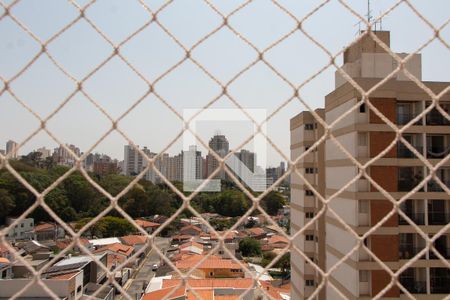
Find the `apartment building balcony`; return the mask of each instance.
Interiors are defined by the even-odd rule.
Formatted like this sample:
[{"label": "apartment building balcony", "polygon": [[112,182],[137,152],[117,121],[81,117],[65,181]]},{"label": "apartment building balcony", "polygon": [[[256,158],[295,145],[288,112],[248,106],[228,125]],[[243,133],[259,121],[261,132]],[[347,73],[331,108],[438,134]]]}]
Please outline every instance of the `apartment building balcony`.
[{"label": "apartment building balcony", "polygon": [[430,268],[430,290],[431,294],[449,294],[450,292],[450,270],[446,268]]},{"label": "apartment building balcony", "polygon": [[400,283],[412,294],[425,294],[427,293],[426,288],[426,281],[418,281],[413,278],[402,278],[400,275]]},{"label": "apartment building balcony", "polygon": [[428,225],[447,225],[450,221],[450,214],[446,212],[429,212],[428,215]]},{"label": "apartment building balcony", "polygon": [[[448,244],[446,235],[443,235],[434,241],[434,247],[444,258],[449,259],[450,257],[450,244]],[[429,251],[429,258],[432,259],[438,259],[437,255],[433,252],[435,251]]]},{"label": "apartment building balcony", "polygon": [[[425,225],[425,213],[421,212],[404,211],[404,212],[415,224],[420,225]],[[399,217],[399,225],[410,225],[405,219],[400,216]]]},{"label": "apartment building balcony", "polygon": [[[397,124],[400,125],[405,125],[407,124],[417,116],[419,114],[411,113],[402,113],[398,112],[397,115]],[[422,120],[418,120],[414,125],[422,125]]]},{"label": "apartment building balcony", "polygon": [[[425,246],[409,245],[400,245],[399,248],[399,258],[402,259],[410,259],[414,257],[421,251],[425,248]],[[421,259],[425,259],[425,253],[421,258]]]},{"label": "apartment building balcony", "polygon": [[[444,191],[440,184],[439,184],[434,180],[431,179],[427,184],[427,190],[430,192],[442,192]],[[448,179],[441,179],[440,177],[441,182],[446,186],[449,188],[450,188],[450,180]]]},{"label": "apartment building balcony", "polygon": [[433,126],[443,126],[450,125],[450,121],[438,111],[436,109],[432,109],[426,116],[426,125]]},{"label": "apartment building balcony", "polygon": [[[400,158],[417,158],[417,156],[408,148],[402,143],[399,143],[398,147],[397,148],[397,157]],[[412,146],[420,153],[423,154],[423,147],[421,146],[417,146],[413,144]]]},{"label": "apartment building balcony", "polygon": [[[422,181],[424,177],[423,178],[422,168],[420,167],[401,167],[400,169],[399,167],[398,184],[398,191],[403,192],[408,192],[412,190],[414,188]],[[423,191],[423,188],[421,188],[420,191]]]}]

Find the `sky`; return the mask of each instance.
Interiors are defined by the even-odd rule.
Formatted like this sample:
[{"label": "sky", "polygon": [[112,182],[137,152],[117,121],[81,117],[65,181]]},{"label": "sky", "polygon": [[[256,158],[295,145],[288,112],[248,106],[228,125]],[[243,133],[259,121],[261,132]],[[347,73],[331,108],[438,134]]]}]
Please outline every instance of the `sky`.
[{"label": "sky", "polygon": [[[222,88],[191,61],[185,61],[154,84],[155,80],[183,58],[186,52],[156,24],[152,23],[120,47],[120,52],[154,87],[154,91],[173,109],[182,115],[184,109],[200,109],[221,94]],[[172,154],[179,153],[183,144],[181,138],[166,150],[183,128],[181,120],[155,94],[150,94],[117,124],[137,145],[149,147],[152,152],[166,151]],[[44,54],[22,74],[10,83],[10,90],[42,118],[49,116],[76,88],[75,82],[62,73]],[[115,57],[82,83],[84,91],[113,118],[117,118],[146,93],[148,85],[120,59]],[[114,49],[82,19],[47,45],[48,51],[69,74],[78,80],[82,79],[111,54]],[[89,150],[112,126],[107,117],[82,94],[78,93],[46,123],[48,128],[62,143],[76,144],[83,152]],[[257,57],[257,53],[225,26],[196,47],[190,55],[224,85]],[[293,90],[266,65],[260,61],[228,85],[227,91],[242,107],[250,109],[265,109],[268,116],[291,97]],[[229,18],[229,24],[245,38],[261,51],[296,27],[296,23],[269,0],[255,0]],[[298,30],[292,35],[265,53],[265,59],[296,87],[329,63],[329,57]],[[222,18],[201,0],[175,0],[158,14],[158,20],[188,49],[221,24]],[[358,19],[336,0],[331,0],[303,23],[303,28],[335,55],[356,38],[359,30]],[[95,23],[114,44],[118,44],[150,20],[150,15],[138,1],[98,0],[86,10],[86,16]],[[11,13],[26,26],[42,41],[46,41],[78,16],[79,12],[69,1],[53,0],[22,0],[11,9]],[[40,51],[40,45],[15,24],[8,16],[0,20],[0,77],[8,81]],[[414,52],[434,33],[404,2],[383,18],[383,30],[391,30],[391,48],[396,52]],[[19,104],[9,93],[5,92],[0,97],[0,150],[9,139],[21,143],[40,126],[40,121]],[[436,39],[422,51],[423,79],[431,81],[450,81],[450,52]],[[267,135],[289,158],[289,120],[306,108],[296,99],[284,107],[267,122]],[[206,142],[217,132],[227,135],[231,149],[240,145],[254,130],[249,120],[237,122],[201,122],[196,126],[199,136]],[[334,67],[330,67],[299,90],[302,99],[314,108],[324,106],[324,97],[334,89]],[[437,28],[449,19],[450,0],[410,0],[412,4]],[[114,158],[123,159],[123,146],[128,143],[119,133],[113,132],[92,151],[108,154]],[[323,1],[311,0],[278,0],[299,20]],[[40,147],[55,148],[57,143],[41,130],[18,151],[21,155]],[[208,1],[226,16],[244,1],[230,0]],[[393,0],[372,0],[372,16],[377,17],[398,2]],[[362,15],[367,14],[367,0],[345,0],[353,9]],[[210,108],[237,108],[228,97],[222,95]],[[268,165],[278,165],[284,158],[268,145]],[[145,1],[154,12],[166,1]],[[441,30],[441,36],[450,44],[450,25]],[[243,148],[254,150],[251,142]],[[12,1],[0,0],[5,6]],[[78,1],[80,6],[88,1]],[[0,91],[4,86],[0,80]]]}]

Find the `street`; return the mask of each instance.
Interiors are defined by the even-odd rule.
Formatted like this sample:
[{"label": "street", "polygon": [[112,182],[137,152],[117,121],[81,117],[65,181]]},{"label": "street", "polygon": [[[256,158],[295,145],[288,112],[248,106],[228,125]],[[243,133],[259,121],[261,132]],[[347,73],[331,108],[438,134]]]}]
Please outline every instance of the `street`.
[{"label": "street", "polygon": [[[150,280],[154,276],[154,272],[152,270],[152,265],[156,263],[159,265],[160,263],[160,258],[158,254],[152,249],[144,259],[144,260],[133,275],[130,280],[128,280],[124,287],[128,294],[132,299],[140,299],[141,294]],[[156,237],[156,244],[160,250],[164,250],[168,248],[169,244],[169,238]],[[116,295],[116,299],[123,299],[122,295]]]}]

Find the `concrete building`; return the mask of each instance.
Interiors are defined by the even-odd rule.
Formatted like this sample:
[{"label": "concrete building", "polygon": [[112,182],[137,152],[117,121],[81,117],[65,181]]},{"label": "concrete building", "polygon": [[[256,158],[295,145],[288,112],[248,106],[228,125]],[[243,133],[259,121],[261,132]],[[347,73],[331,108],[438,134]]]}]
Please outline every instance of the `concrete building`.
[{"label": "concrete building", "polygon": [[[143,169],[143,158],[141,154],[134,147],[130,145],[125,145],[124,148],[124,167],[121,172],[125,175],[130,176],[135,176],[139,174]],[[144,150],[148,149],[144,148]]]},{"label": "concrete building", "polygon": [[18,145],[15,141],[9,140],[6,144],[6,155],[10,155],[8,156],[13,159],[17,159],[18,157],[18,148],[17,150]]},{"label": "concrete building", "polygon": [[39,148],[35,151],[41,153],[41,155],[40,159],[44,160],[50,157],[51,157],[52,154],[50,149],[44,148],[46,147],[43,147]]},{"label": "concrete building", "polygon": [[[356,160],[365,163],[379,154],[391,144],[397,134],[367,106],[363,104],[351,112],[335,125],[332,132],[336,138]],[[365,178],[360,178],[328,204],[357,234],[362,235],[376,225],[394,208],[392,203],[372,184]],[[328,138],[324,143],[303,157],[297,165],[298,169],[320,194],[330,197],[359,174],[359,168]],[[333,214],[328,211],[325,215],[308,228],[305,234],[296,239],[295,244],[320,267],[326,270],[330,268],[355,247],[356,239]],[[398,200],[414,188],[430,171],[401,141],[368,167],[366,172],[382,188]],[[371,93],[370,101],[387,119],[401,127],[409,122],[432,103],[430,97],[401,71]],[[392,270],[397,270],[424,248],[425,242],[408,222],[395,213],[364,241],[365,245]],[[391,277],[363,248],[359,248],[331,274],[329,279],[348,299],[368,299],[375,296],[390,283]],[[370,37],[366,36],[345,51],[343,68],[357,84],[367,91],[397,68],[397,62]],[[399,276],[399,281],[417,299],[440,299],[450,293],[450,271],[432,251],[426,251],[422,257]],[[434,235],[448,223],[450,212],[449,197],[435,181],[431,180],[401,205],[401,210],[427,234]],[[404,132],[403,137],[435,166],[449,152],[450,123],[437,109],[433,109]],[[321,203],[310,189],[294,173],[291,177],[291,232],[295,233],[321,209]],[[316,111],[329,124],[350,110],[361,98],[360,92],[336,72],[336,89],[325,98],[325,109]],[[310,112],[302,112],[291,120],[291,158],[296,159],[312,146],[323,134],[323,130]],[[321,278],[309,264],[294,252],[291,257],[292,273],[292,299],[303,299],[309,296],[321,282]],[[448,231],[435,241],[434,247],[446,260],[450,258],[450,235]],[[406,66],[409,72],[421,81],[421,54],[414,54]],[[450,165],[446,163],[438,170],[437,175],[445,185],[450,186]],[[401,290],[395,285],[384,293],[383,297],[391,299],[407,299]],[[422,82],[426,87],[437,94],[449,86],[449,82]],[[329,285],[318,295],[319,299],[340,299],[340,295]],[[447,112],[450,107],[450,92],[440,98],[440,106]],[[390,46],[390,33],[381,31],[374,34],[386,44]]]},{"label": "concrete building", "polygon": [[[11,229],[8,233],[6,237],[9,240],[28,240],[33,238],[34,234],[33,232],[34,228],[34,219],[32,218],[26,218],[22,220]],[[13,218],[7,218],[6,221],[6,225],[9,226],[17,219]]]}]

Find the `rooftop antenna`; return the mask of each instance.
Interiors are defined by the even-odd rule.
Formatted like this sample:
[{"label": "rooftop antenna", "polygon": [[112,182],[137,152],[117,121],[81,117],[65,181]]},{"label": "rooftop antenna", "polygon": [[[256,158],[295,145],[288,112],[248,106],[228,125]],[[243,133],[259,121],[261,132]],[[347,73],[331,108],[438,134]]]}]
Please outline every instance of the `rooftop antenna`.
[{"label": "rooftop antenna", "polygon": [[371,9],[371,0],[368,0],[367,3],[367,20],[369,24],[370,24],[372,20]]}]

